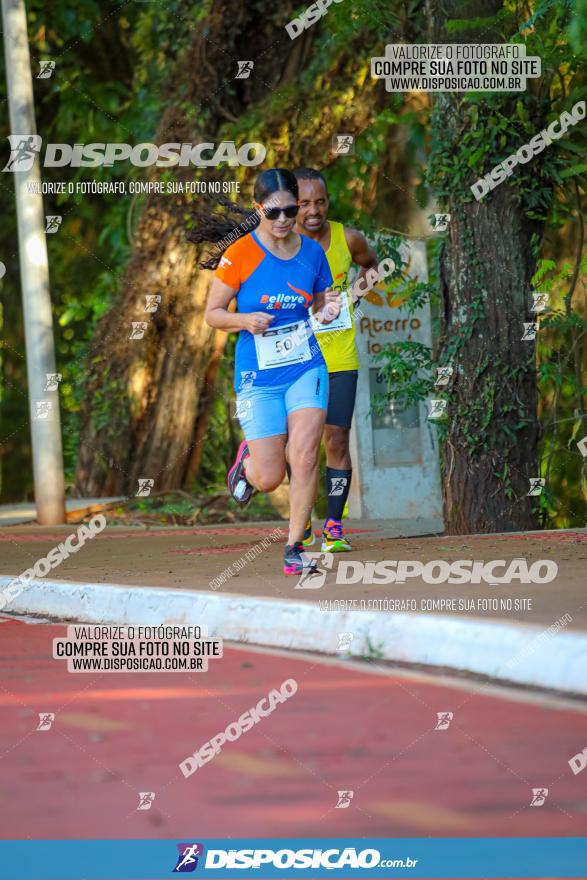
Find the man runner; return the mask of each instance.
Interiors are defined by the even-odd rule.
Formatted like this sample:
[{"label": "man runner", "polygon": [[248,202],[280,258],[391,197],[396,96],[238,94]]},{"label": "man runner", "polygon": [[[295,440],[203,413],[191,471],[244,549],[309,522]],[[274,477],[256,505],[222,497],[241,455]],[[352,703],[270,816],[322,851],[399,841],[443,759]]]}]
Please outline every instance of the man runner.
[{"label": "man runner", "polygon": [[[348,309],[346,320],[343,316],[345,305],[340,312],[343,323],[348,323],[348,328],[316,333],[316,339],[320,347],[328,369],[330,387],[324,437],[327,458],[326,485],[328,504],[321,548],[323,552],[342,552],[352,550],[351,544],[343,533],[342,519],[351,484],[352,466],[349,448],[350,429],[354,410],[359,365],[353,304],[347,292],[346,298]],[[347,290],[349,269],[353,263],[360,267],[357,282],[365,275],[367,270],[377,266],[377,256],[363,234],[336,221],[328,220],[329,198],[325,178],[318,170],[303,168],[294,172],[299,186],[299,210],[296,222],[296,231],[318,242],[325,252],[333,277],[333,289]],[[311,546],[315,541],[310,518],[304,537],[304,546]]]}]

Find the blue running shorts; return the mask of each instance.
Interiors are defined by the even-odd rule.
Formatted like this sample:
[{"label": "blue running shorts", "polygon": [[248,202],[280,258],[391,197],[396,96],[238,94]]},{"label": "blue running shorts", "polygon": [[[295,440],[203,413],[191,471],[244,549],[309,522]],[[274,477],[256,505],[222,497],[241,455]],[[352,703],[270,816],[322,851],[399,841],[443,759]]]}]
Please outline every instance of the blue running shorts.
[{"label": "blue running shorts", "polygon": [[246,440],[250,441],[287,433],[287,417],[289,413],[305,408],[328,409],[329,381],[327,367],[323,364],[306,371],[291,384],[252,387],[237,394],[236,401],[236,411]]}]

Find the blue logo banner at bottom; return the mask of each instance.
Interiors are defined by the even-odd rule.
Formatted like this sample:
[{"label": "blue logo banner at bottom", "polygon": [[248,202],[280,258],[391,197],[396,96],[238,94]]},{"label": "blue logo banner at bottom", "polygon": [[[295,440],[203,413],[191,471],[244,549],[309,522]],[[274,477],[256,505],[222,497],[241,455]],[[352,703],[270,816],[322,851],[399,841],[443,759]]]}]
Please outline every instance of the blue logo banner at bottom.
[{"label": "blue logo banner at bottom", "polygon": [[252,876],[258,878],[340,878],[353,877],[371,880],[400,877],[423,878],[500,878],[587,878],[587,838],[567,837],[545,838],[440,838],[252,839],[203,839],[182,837],[175,840],[79,840],[65,841],[29,840],[0,842],[0,877],[4,880],[101,880],[150,880],[154,878],[172,878],[180,873],[219,879]]}]

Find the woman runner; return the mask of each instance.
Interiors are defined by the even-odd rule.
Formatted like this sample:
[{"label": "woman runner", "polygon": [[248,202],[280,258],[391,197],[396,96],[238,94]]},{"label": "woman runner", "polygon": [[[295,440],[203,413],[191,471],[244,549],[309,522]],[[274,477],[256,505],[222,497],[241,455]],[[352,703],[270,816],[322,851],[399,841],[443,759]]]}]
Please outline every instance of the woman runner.
[{"label": "woman runner", "polygon": [[[238,416],[245,436],[227,479],[228,490],[240,505],[247,505],[254,491],[271,492],[283,481],[287,461],[291,468],[289,537],[284,552],[283,574],[296,575],[316,564],[304,554],[302,541],[305,528],[316,494],[320,445],[328,399],[328,370],[308,321],[310,307],[324,323],[336,319],[340,309],[340,293],[330,290],[332,276],[323,249],[315,242],[293,230],[298,209],[298,181],[290,171],[278,168],[262,172],[255,183],[254,194],[257,217],[242,225],[232,224],[231,237],[240,236],[222,254],[203,264],[208,268],[216,267],[205,316],[210,327],[239,334],[235,356],[235,386]],[[191,241],[218,240],[219,224],[215,234],[201,229],[189,236]],[[236,299],[236,311],[228,310],[232,301]]]}]

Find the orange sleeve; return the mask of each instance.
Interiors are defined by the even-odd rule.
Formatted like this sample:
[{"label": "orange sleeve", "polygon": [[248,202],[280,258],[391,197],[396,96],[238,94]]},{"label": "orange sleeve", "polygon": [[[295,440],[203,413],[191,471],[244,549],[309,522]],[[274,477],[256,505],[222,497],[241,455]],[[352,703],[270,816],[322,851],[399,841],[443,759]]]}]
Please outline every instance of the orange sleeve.
[{"label": "orange sleeve", "polygon": [[218,267],[215,271],[215,276],[234,290],[238,291],[241,285],[251,276],[264,260],[265,252],[254,240],[251,235],[247,234],[229,246],[222,256]]},{"label": "orange sleeve", "polygon": [[219,264],[214,273],[217,278],[237,292],[240,289],[241,281],[241,265],[239,249],[232,244],[224,253],[221,258]]}]

